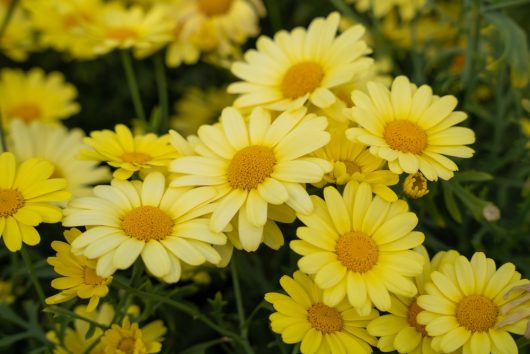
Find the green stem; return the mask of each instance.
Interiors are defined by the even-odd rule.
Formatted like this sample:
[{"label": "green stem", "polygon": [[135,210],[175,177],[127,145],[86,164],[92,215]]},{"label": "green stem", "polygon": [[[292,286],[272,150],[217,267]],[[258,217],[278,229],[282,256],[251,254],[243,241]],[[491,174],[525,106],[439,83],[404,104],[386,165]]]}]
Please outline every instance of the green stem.
[{"label": "green stem", "polygon": [[519,349],[521,349],[525,347],[530,345],[530,339],[529,339],[525,337],[520,337],[516,342],[517,345]]},{"label": "green stem", "polygon": [[367,21],[365,20],[352,10],[352,8],[342,0],[330,0],[331,4],[344,15],[348,17],[358,23],[360,23],[364,25],[368,25]]},{"label": "green stem", "polygon": [[513,0],[511,1],[506,1],[501,3],[493,4],[484,8],[484,11],[488,11],[497,9],[501,9],[514,6],[518,6],[530,3],[530,0]]},{"label": "green stem", "polygon": [[161,109],[160,116],[159,124],[156,128],[156,133],[162,134],[166,132],[169,128],[168,120],[169,112],[169,108],[167,82],[166,78],[165,67],[162,55],[160,54],[154,57],[155,76],[160,104]]},{"label": "green stem", "polygon": [[230,264],[232,279],[237,310],[239,322],[240,331],[243,342],[241,343],[246,353],[254,353],[248,341],[248,326],[246,325],[245,312],[244,307],[242,301],[241,290],[238,275],[235,255],[231,260]]},{"label": "green stem", "polygon": [[475,65],[477,54],[479,47],[481,19],[480,10],[480,0],[474,0],[472,6],[472,10],[470,15],[472,24],[468,35],[469,41],[466,51],[465,64],[462,74],[462,79],[463,85],[466,89],[464,99],[467,102],[473,91],[476,77],[475,72]]},{"label": "green stem", "polygon": [[277,0],[270,0],[266,2],[267,6],[268,17],[269,17],[273,31],[276,32],[282,29],[281,11],[280,10],[279,5],[279,1]]},{"label": "green stem", "polygon": [[41,303],[43,307],[46,307],[45,299],[45,295],[36,275],[35,272],[31,259],[25,247],[23,247],[20,251],[24,262],[28,271],[29,275],[37,293]]},{"label": "green stem", "polygon": [[0,112],[0,152],[6,152],[8,151],[6,138],[5,137],[5,133],[3,123],[3,118]]},{"label": "green stem", "polygon": [[299,343],[295,345],[292,351],[292,354],[298,354],[300,349],[300,345]]},{"label": "green stem", "polygon": [[122,64],[125,72],[126,78],[131,96],[136,116],[140,119],[145,122],[147,122],[142,103],[137,82],[132,63],[130,52],[126,50],[121,50],[120,53]]},{"label": "green stem", "polygon": [[48,306],[44,311],[48,313],[65,316],[69,318],[72,318],[81,320],[102,329],[102,330],[106,331],[109,327],[108,325],[105,325],[90,319],[83,316],[79,315],[76,313],[67,309],[57,306]]}]

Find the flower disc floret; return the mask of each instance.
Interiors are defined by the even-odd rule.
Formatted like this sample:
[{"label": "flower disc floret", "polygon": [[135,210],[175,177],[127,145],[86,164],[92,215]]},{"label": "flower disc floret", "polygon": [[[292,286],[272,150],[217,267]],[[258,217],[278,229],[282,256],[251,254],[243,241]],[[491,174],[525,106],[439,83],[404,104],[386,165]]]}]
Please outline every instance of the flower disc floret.
[{"label": "flower disc floret", "polygon": [[289,68],[282,79],[281,88],[284,97],[294,99],[298,98],[314,91],[321,83],[324,73],[321,65],[317,63],[308,61],[310,62],[303,62],[295,64]]},{"label": "flower disc floret", "polygon": [[135,208],[128,212],[123,218],[121,225],[126,235],[133,237],[141,241],[157,240],[158,241],[164,239],[172,233],[174,222],[171,217],[157,207],[147,205]]},{"label": "flower disc floret", "polygon": [[199,10],[207,16],[212,16],[221,15],[227,13],[232,5],[233,0],[196,0]]},{"label": "flower disc floret", "polygon": [[273,171],[276,160],[273,152],[269,147],[255,145],[246,147],[236,153],[230,162],[227,173],[228,183],[233,187],[231,188],[248,190],[255,189],[269,177]]},{"label": "flower disc floret", "polygon": [[24,197],[18,190],[14,189],[0,189],[0,217],[4,217],[13,216],[19,209],[23,207],[25,202]]}]

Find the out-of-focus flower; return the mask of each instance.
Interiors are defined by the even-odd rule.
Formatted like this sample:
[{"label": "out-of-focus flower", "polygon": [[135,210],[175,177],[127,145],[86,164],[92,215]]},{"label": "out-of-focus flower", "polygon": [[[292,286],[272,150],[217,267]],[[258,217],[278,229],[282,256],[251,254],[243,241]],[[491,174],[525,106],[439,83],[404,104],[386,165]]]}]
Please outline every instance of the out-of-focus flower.
[{"label": "out-of-focus flower", "polygon": [[[36,44],[33,38],[32,24],[25,11],[23,11],[20,7],[16,7],[12,15],[8,25],[1,38],[0,39],[0,50],[11,59],[17,61],[23,61],[27,59],[28,53],[36,48]],[[0,1],[0,19],[4,19],[6,15],[10,1]]]},{"label": "out-of-focus flower", "polygon": [[427,1],[425,0],[349,0],[348,2],[353,2],[359,12],[370,12],[377,18],[379,18],[389,14],[394,7],[398,9],[400,16],[405,20],[410,20],[424,7]]},{"label": "out-of-focus flower", "polygon": [[101,345],[104,353],[108,354],[113,353],[119,354],[124,353],[140,354],[141,353],[157,353],[161,351],[162,347],[161,343],[164,339],[163,335],[168,331],[161,320],[156,320],[140,328],[138,323],[131,323],[128,317],[125,317],[121,325],[113,324],[111,328],[106,331],[101,339]]},{"label": "out-of-focus flower", "polygon": [[512,325],[521,321],[522,320],[527,322],[526,329],[524,336],[530,340],[530,284],[525,284],[523,285],[515,286],[507,291],[504,295],[504,299],[507,299],[516,293],[520,293],[519,294],[501,307],[500,310],[501,314],[505,317],[503,321],[497,323],[496,327],[501,328]]},{"label": "out-of-focus flower", "polygon": [[0,304],[10,304],[14,302],[16,298],[12,290],[12,283],[8,281],[4,281],[0,280]]},{"label": "out-of-focus flower", "polygon": [[34,68],[26,73],[20,70],[8,69],[3,69],[0,73],[0,110],[3,120],[6,122],[13,119],[21,119],[26,122],[38,121],[45,122],[53,122],[59,120],[68,118],[80,110],[80,105],[73,101],[77,95],[77,91],[74,86],[65,82],[62,74],[58,72],[53,72],[47,75],[39,68]]},{"label": "out-of-focus flower", "polygon": [[500,220],[501,214],[500,210],[496,205],[492,204],[488,204],[490,205],[486,205],[483,209],[482,214],[486,220],[491,222]]}]

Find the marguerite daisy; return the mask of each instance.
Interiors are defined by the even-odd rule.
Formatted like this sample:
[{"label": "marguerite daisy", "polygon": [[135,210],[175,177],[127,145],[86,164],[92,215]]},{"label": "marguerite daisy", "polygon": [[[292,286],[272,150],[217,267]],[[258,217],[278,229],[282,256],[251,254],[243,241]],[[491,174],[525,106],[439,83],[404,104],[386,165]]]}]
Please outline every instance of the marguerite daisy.
[{"label": "marguerite daisy", "polygon": [[200,142],[194,147],[199,156],[180,157],[171,163],[169,171],[184,174],[173,179],[172,186],[193,186],[208,185],[217,186],[219,203],[212,214],[210,228],[217,232],[223,230],[238,212],[239,239],[244,250],[255,251],[263,240],[263,230],[267,221],[268,204],[279,205],[285,203],[298,212],[304,214],[311,213],[312,203],[302,183],[314,183],[320,181],[324,173],[332,169],[328,161],[306,155],[326,144],[329,140],[329,134],[325,130],[327,123],[326,118],[313,115],[306,115],[304,108],[284,112],[271,123],[271,117],[268,112],[260,108],[253,110],[247,122],[237,109],[230,107],[223,110],[219,124],[211,126],[202,126],[198,132]]},{"label": "marguerite daisy", "polygon": [[242,108],[261,106],[269,109],[281,111],[305,105],[307,101],[320,108],[330,107],[338,99],[332,89],[351,80],[357,73],[368,69],[373,63],[372,59],[365,57],[370,51],[361,39],[365,29],[361,25],[355,26],[336,36],[340,18],[339,13],[332,13],[326,18],[318,18],[312,21],[308,29],[297,28],[290,32],[280,31],[272,39],[261,35],[256,44],[258,50],[249,50],[245,55],[245,62],[237,62],[232,65],[232,73],[243,80],[232,84],[227,88],[230,93],[242,94],[234,101],[234,106]]},{"label": "marguerite daisy", "polygon": [[367,354],[372,352],[370,345],[375,345],[376,339],[367,333],[365,328],[369,321],[377,316],[377,312],[373,309],[364,315],[360,315],[345,299],[338,304],[331,306],[326,305],[323,301],[322,290],[317,287],[311,278],[297,270],[292,278],[285,275],[280,279],[280,283],[287,294],[269,292],[265,296],[265,300],[272,304],[276,312],[270,316],[271,326],[273,331],[282,335],[282,340],[286,343],[292,344],[301,342],[300,353],[315,353],[319,354],[330,353],[344,353]]},{"label": "marguerite daisy", "polygon": [[359,184],[353,181],[347,185],[342,196],[334,187],[325,187],[324,192],[324,200],[316,196],[312,196],[314,207],[313,213],[309,215],[296,214],[306,226],[298,228],[296,233],[300,240],[291,241],[290,246],[297,253],[303,256],[298,262],[299,269],[308,274],[315,275],[315,282],[323,291],[324,303],[329,306],[337,304],[345,298],[362,314],[369,313],[373,305],[384,312],[391,308],[391,294],[409,297],[416,296],[417,289],[412,279],[423,271],[424,257],[410,249],[420,245],[424,239],[423,233],[413,230],[418,222],[417,216],[408,210],[407,204],[401,200],[391,203],[385,201],[377,196],[373,197],[371,187],[365,183]]},{"label": "marguerite daisy", "polygon": [[226,243],[226,236],[222,233],[209,230],[208,225],[209,219],[204,216],[211,213],[212,207],[206,203],[216,195],[215,189],[209,187],[190,189],[174,188],[167,188],[163,174],[156,172],[149,173],[143,182],[137,181],[131,182],[114,179],[110,186],[102,185],[94,188],[95,196],[73,199],[64,211],[63,226],[88,226],[87,230],[72,242],[72,250],[74,254],[83,255],[90,259],[97,259],[96,274],[101,277],[109,276],[119,269],[125,269],[131,266],[140,255],[149,272],[155,276],[169,283],[178,281],[181,274],[181,260],[194,266],[207,262],[215,264],[222,260],[211,244],[221,245]]},{"label": "marguerite daisy", "polygon": [[138,323],[131,323],[128,317],[125,317],[121,325],[113,324],[104,334],[101,339],[101,345],[104,353],[129,354],[147,354],[160,352],[162,348],[163,335],[168,331],[161,320],[154,321],[140,328]]},{"label": "marguerite daisy", "polygon": [[[353,0],[358,10],[362,12],[371,11],[375,17],[379,18],[388,14],[396,6],[401,16],[405,20],[410,20],[426,5],[426,0]],[[348,1],[352,3],[352,0]]]},{"label": "marguerite daisy", "polygon": [[389,169],[397,174],[421,172],[429,180],[436,180],[440,178],[447,180],[453,177],[453,172],[458,170],[458,166],[444,155],[467,158],[472,156],[474,151],[465,145],[475,142],[475,136],[473,130],[463,127],[454,127],[468,117],[464,112],[453,111],[457,104],[456,98],[450,95],[441,97],[433,96],[431,87],[424,85],[418,88],[405,77],[401,76],[394,80],[390,92],[384,85],[374,82],[368,83],[368,94],[356,90],[351,94],[354,105],[351,111],[353,119],[360,127],[350,128],[346,133],[348,138],[369,145],[372,154],[388,161]]}]

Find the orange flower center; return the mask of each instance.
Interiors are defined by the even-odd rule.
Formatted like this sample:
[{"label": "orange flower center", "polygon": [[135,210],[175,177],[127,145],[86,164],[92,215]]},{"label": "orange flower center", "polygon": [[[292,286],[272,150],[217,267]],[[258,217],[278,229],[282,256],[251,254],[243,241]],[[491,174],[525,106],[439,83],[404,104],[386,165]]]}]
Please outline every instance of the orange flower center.
[{"label": "orange flower center", "polygon": [[308,320],[311,326],[317,330],[326,333],[332,333],[343,329],[343,320],[341,314],[335,309],[321,303],[318,303],[313,305],[308,311]]},{"label": "orange flower center", "polygon": [[199,9],[204,15],[209,16],[221,15],[228,12],[232,4],[233,0],[197,0],[197,5]]},{"label": "orange flower center", "polygon": [[494,304],[492,300],[482,295],[470,295],[465,297],[457,304],[456,311],[456,319],[459,324],[472,332],[483,332],[487,331],[495,325],[498,313],[498,307]]},{"label": "orange flower center", "polygon": [[418,173],[411,174],[406,178],[403,184],[403,191],[410,197],[416,199],[425,196],[429,192],[428,188],[428,184],[426,179],[421,172],[416,172]]},{"label": "orange flower center", "polygon": [[119,350],[125,354],[131,354],[135,353],[135,340],[132,338],[125,338],[121,340],[117,348]]},{"label": "orange flower center", "polygon": [[86,267],[84,270],[84,280],[85,284],[90,285],[99,285],[105,282],[105,278],[101,277],[99,277],[96,273],[94,269]]},{"label": "orange flower center", "polygon": [[281,85],[281,90],[284,97],[294,99],[303,96],[308,93],[313,92],[320,84],[324,75],[321,65],[308,61],[296,64],[290,67],[284,76]]},{"label": "orange flower center", "polygon": [[135,39],[138,35],[138,33],[134,29],[127,27],[115,27],[117,28],[112,28],[107,31],[105,35],[106,38],[118,41],[124,41],[130,39]]},{"label": "orange flower center", "polygon": [[161,240],[170,235],[174,225],[173,219],[163,211],[157,207],[151,206],[142,206],[133,209],[124,216],[121,226],[126,235],[137,239],[141,241],[157,240]]},{"label": "orange flower center", "polygon": [[407,319],[409,324],[416,329],[416,331],[424,336],[424,337],[428,335],[424,325],[419,324],[417,321],[417,314],[424,310],[417,304],[416,300],[414,300],[410,305],[408,309]]},{"label": "orange flower center", "polygon": [[396,120],[387,124],[384,131],[384,140],[394,149],[405,153],[409,152],[420,155],[427,146],[427,135],[424,130],[414,123],[407,120]]},{"label": "orange flower center", "polygon": [[364,273],[370,270],[378,262],[378,247],[372,238],[361,232],[350,232],[339,237],[337,241],[335,250],[339,261],[348,269],[351,271],[359,273]]},{"label": "orange flower center", "polygon": [[254,145],[244,148],[236,153],[229,164],[227,173],[228,181],[232,188],[249,190],[254,189],[272,174],[276,160],[273,151],[269,148],[264,146]]},{"label": "orange flower center", "polygon": [[153,158],[149,155],[141,152],[126,152],[122,154],[120,158],[124,162],[135,164],[144,164],[150,161]]},{"label": "orange flower center", "polygon": [[349,174],[353,174],[356,172],[362,172],[361,168],[355,163],[351,161],[347,161],[343,160],[344,161],[340,161],[345,164],[346,170],[346,172]]},{"label": "orange flower center", "polygon": [[42,112],[41,107],[37,105],[32,103],[23,103],[8,110],[6,114],[8,118],[13,119],[17,118],[21,119],[27,123],[40,119],[42,116]]},{"label": "orange flower center", "polygon": [[24,206],[25,200],[22,194],[18,190],[12,189],[2,189],[0,192],[0,217],[4,217],[13,216],[18,210]]}]

